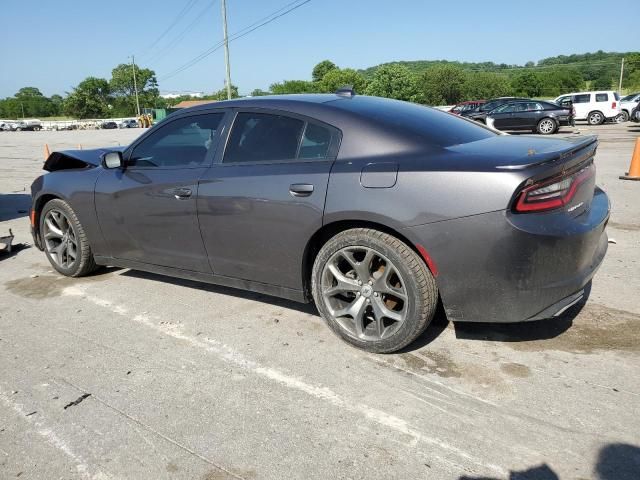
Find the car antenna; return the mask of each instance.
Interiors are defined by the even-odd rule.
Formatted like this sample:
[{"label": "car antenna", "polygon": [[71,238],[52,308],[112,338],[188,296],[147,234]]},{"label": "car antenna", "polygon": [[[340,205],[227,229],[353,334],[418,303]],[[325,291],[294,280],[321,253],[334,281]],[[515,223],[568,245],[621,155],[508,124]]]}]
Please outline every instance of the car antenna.
[{"label": "car antenna", "polygon": [[356,93],[354,90],[352,85],[345,85],[336,90],[335,93],[336,95],[344,97],[352,97],[356,95]]}]

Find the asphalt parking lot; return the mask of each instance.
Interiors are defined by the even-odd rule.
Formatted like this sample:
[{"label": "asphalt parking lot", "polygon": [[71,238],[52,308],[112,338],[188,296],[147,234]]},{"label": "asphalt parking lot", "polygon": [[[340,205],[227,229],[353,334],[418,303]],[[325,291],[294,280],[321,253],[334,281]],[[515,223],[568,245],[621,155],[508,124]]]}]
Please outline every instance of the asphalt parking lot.
[{"label": "asphalt parking lot", "polygon": [[597,134],[601,141],[596,159],[598,183],[609,193],[612,203],[609,252],[593,283],[589,300],[553,320],[511,325],[451,324],[439,316],[419,341],[398,355],[372,355],[350,347],[331,334],[313,307],[261,295],[122,269],[107,269],[88,278],[70,279],[56,275],[41,252],[31,246],[28,226],[29,186],[41,169],[45,142],[52,149],[128,144],[142,130],[39,132],[0,132],[0,237],[12,229],[19,246],[13,254],[0,258],[0,478],[55,479],[330,479],[582,479],[623,480],[640,478],[640,183],[618,180],[627,169],[640,124],[564,127],[559,135]]}]

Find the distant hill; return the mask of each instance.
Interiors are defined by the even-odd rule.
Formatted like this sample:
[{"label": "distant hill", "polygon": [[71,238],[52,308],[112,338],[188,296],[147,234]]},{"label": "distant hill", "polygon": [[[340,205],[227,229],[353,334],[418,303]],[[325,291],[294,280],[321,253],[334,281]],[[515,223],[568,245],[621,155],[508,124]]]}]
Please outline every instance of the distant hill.
[{"label": "distant hill", "polygon": [[457,66],[465,70],[496,72],[510,74],[525,68],[535,70],[541,70],[559,68],[574,68],[580,71],[585,81],[591,81],[601,77],[615,78],[619,73],[622,57],[628,57],[639,52],[610,52],[598,51],[593,53],[562,55],[541,59],[537,62],[530,61],[523,65],[488,62],[465,62],[442,60],[423,60],[390,62],[374,66],[360,71],[366,78],[371,78],[377,68],[383,65],[396,64],[404,65],[414,73],[422,73],[430,67],[437,65],[448,64]]}]

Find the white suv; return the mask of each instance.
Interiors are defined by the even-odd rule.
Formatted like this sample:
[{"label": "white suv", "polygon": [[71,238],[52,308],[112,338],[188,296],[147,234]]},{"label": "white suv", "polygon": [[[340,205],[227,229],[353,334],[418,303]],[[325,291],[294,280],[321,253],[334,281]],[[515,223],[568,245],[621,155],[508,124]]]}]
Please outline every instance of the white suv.
[{"label": "white suv", "polygon": [[626,121],[630,119],[630,115],[633,110],[640,102],[640,93],[634,93],[623,97],[620,101],[622,110],[623,120]]},{"label": "white suv", "polygon": [[598,125],[603,123],[607,120],[617,120],[621,112],[620,97],[618,93],[613,91],[595,91],[591,92],[578,92],[559,96],[553,102],[562,105],[571,102],[575,110],[575,120],[586,120],[591,125]]}]

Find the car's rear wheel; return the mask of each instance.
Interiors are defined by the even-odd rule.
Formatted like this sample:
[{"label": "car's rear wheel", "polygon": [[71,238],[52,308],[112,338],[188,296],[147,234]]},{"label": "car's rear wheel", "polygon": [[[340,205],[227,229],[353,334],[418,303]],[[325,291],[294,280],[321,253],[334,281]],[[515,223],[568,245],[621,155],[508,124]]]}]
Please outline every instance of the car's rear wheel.
[{"label": "car's rear wheel", "polygon": [[600,112],[598,111],[594,111],[590,113],[589,114],[587,118],[589,124],[592,125],[599,125],[603,123],[605,119],[604,115]]},{"label": "car's rear wheel", "polygon": [[64,200],[55,199],[50,201],[45,205],[40,214],[40,232],[46,256],[53,267],[61,274],[72,277],[77,277],[87,275],[98,268],[94,260],[92,252],[84,230],[72,208]]},{"label": "car's rear wheel", "polygon": [[538,134],[547,135],[555,133],[558,127],[554,119],[550,118],[543,118],[538,122],[537,129]]},{"label": "car's rear wheel", "polygon": [[385,353],[396,351],[411,343],[424,331],[432,319],[437,306],[438,295],[435,280],[421,258],[407,245],[395,237],[373,229],[358,228],[344,231],[331,238],[321,249],[315,260],[312,273],[312,290],[316,306],[332,330],[342,338],[356,347],[372,352]]}]

